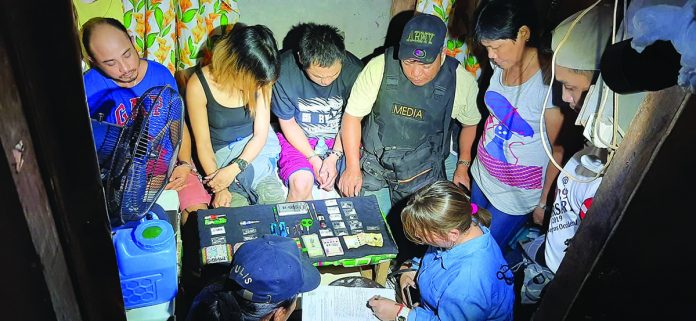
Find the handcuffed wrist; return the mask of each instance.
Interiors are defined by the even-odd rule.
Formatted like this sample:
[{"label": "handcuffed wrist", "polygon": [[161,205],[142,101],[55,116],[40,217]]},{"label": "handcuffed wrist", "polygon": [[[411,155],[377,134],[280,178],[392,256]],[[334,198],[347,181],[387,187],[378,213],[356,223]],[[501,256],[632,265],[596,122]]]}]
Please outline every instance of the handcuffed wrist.
[{"label": "handcuffed wrist", "polygon": [[176,164],[176,166],[185,166],[190,168],[193,169],[193,167],[189,162],[185,161],[178,161]]},{"label": "handcuffed wrist", "polygon": [[341,159],[343,156],[343,152],[341,151],[335,150],[331,150],[327,155],[327,156],[334,155],[338,158],[336,159]]}]

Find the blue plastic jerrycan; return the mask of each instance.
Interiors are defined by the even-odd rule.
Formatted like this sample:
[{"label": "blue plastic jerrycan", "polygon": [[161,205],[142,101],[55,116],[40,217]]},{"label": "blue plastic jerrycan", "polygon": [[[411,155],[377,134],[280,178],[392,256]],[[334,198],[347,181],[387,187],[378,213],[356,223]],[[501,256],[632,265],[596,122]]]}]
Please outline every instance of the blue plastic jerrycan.
[{"label": "blue plastic jerrycan", "polygon": [[130,309],[159,304],[171,301],[177,293],[177,263],[176,242],[172,225],[166,221],[158,219],[153,212],[140,220],[116,230],[113,239],[118,266],[123,298],[126,309]]}]

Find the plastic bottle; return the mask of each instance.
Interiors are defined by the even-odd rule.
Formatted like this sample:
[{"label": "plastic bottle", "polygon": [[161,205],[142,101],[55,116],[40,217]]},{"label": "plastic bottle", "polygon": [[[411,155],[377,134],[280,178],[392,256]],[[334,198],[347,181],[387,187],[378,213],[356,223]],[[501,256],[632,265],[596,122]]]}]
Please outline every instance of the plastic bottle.
[{"label": "plastic bottle", "polygon": [[320,137],[314,149],[314,151],[315,153],[323,158],[328,153],[328,149],[329,150],[324,138],[322,137]]},{"label": "plastic bottle", "polygon": [[125,309],[131,309],[155,305],[171,301],[177,293],[177,267],[176,242],[172,226],[167,221],[158,219],[156,215],[148,215],[134,226],[125,226],[116,230],[113,239],[117,260]]}]

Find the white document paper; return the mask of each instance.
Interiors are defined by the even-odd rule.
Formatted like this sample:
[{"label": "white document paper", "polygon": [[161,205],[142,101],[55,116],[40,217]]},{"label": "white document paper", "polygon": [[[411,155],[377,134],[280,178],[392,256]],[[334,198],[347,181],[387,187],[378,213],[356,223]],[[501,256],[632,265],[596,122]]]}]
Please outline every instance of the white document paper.
[{"label": "white document paper", "polygon": [[373,314],[371,309],[367,307],[367,301],[371,298],[376,295],[394,300],[395,296],[395,290],[382,288],[365,288],[321,285],[315,290],[302,294],[302,320],[323,321],[379,321]]}]

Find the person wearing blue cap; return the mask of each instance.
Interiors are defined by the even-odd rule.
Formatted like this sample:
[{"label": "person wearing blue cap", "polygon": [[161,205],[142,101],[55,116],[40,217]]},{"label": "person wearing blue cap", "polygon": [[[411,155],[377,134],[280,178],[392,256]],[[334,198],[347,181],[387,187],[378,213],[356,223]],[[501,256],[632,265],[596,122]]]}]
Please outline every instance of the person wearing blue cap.
[{"label": "person wearing blue cap", "polygon": [[385,53],[374,58],[366,65],[354,84],[342,121],[341,136],[344,147],[346,166],[339,179],[339,189],[344,196],[356,196],[365,194],[376,194],[380,207],[386,214],[392,205],[406,198],[423,186],[434,181],[446,179],[444,161],[450,153],[450,138],[454,118],[464,126],[459,137],[460,146],[458,166],[453,181],[470,188],[468,169],[471,159],[471,148],[476,132],[476,127],[481,117],[476,105],[478,88],[473,76],[453,58],[446,56],[443,46],[447,28],[440,18],[427,14],[418,14],[409,20],[406,24],[398,47],[387,48]]},{"label": "person wearing blue cap", "polygon": [[240,246],[234,255],[228,278],[223,282],[209,285],[195,298],[186,321],[268,321],[286,321],[295,308],[298,294],[316,289],[320,282],[320,274],[312,264],[302,258],[295,242],[290,238],[271,235],[265,235],[257,239],[249,241]]}]

